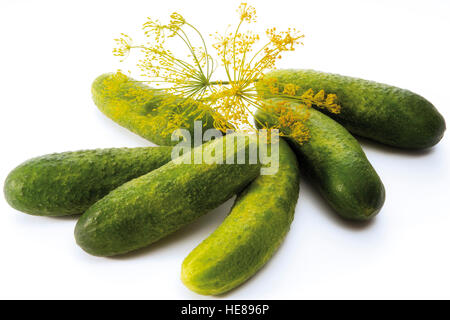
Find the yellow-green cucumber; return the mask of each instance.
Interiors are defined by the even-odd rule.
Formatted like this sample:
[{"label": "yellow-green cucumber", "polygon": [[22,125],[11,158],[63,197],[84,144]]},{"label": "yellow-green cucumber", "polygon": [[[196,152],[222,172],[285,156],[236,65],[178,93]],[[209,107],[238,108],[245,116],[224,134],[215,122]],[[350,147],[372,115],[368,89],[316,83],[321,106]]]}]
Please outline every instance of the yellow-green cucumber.
[{"label": "yellow-green cucumber", "polygon": [[221,225],[186,257],[182,265],[181,278],[184,284],[193,291],[205,295],[218,295],[226,292],[243,283],[258,271],[270,258],[282,242],[289,229],[294,216],[295,208],[299,193],[299,169],[295,155],[285,141],[280,140],[279,149],[279,168],[277,173],[272,175],[262,175],[255,179],[243,192],[239,194],[230,213]]},{"label": "yellow-green cucumber", "polygon": [[[178,140],[172,141],[172,132],[166,131],[175,131],[175,129],[187,129],[193,138],[194,134],[194,121],[201,121],[200,127],[203,131],[214,128],[212,115],[212,111],[204,108],[198,108],[198,103],[190,99],[187,100],[150,87],[119,72],[117,73],[106,73],[96,78],[92,85],[92,96],[95,103],[101,112],[120,125],[148,140],[156,144],[169,146],[178,144]],[[168,130],[171,121],[176,121],[170,117],[178,116],[183,119],[183,123],[172,130]]]}]

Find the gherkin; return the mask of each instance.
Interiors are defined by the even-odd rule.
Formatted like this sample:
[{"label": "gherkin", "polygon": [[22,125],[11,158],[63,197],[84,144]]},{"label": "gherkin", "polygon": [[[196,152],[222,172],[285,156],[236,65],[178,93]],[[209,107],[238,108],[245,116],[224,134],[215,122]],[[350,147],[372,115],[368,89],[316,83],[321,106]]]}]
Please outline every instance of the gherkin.
[{"label": "gherkin", "polygon": [[114,189],[126,182],[149,172],[163,165],[171,160],[172,147],[143,147],[141,148],[118,148],[87,150],[73,152],[55,153],[31,159],[18,166],[8,176],[5,182],[4,189],[5,197],[9,204],[16,209],[32,215],[51,216],[59,216],[77,214],[81,214],[93,204]]},{"label": "gherkin", "polygon": [[243,283],[257,272],[271,257],[281,244],[289,229],[294,217],[295,208],[299,194],[299,169],[295,155],[285,141],[280,140],[279,151],[279,167],[277,173],[270,175],[262,175],[255,179],[243,192],[239,194],[230,213],[219,227],[187,256],[182,265],[181,278],[185,285],[195,292],[206,295],[217,295],[228,291]]},{"label": "gherkin", "polygon": [[[122,185],[97,202],[82,215],[75,228],[75,237],[78,245],[88,253],[98,256],[111,256],[126,253],[147,246],[177,230],[183,226],[193,221],[224,202],[240,191],[259,175],[261,165],[257,163],[229,164],[224,160],[223,164],[216,162],[186,163],[185,160],[200,159],[217,151],[216,146],[226,145],[227,140],[234,139],[234,135],[227,135],[200,146],[157,169]],[[242,151],[246,154],[256,145],[251,140],[241,144],[233,140],[231,152],[226,154],[226,160],[231,156],[236,156]]]},{"label": "gherkin", "polygon": [[[327,93],[336,94],[341,108],[340,112],[336,114],[329,112],[325,109],[318,109],[334,119],[354,134],[395,147],[417,149],[430,147],[438,143],[443,136],[446,127],[444,118],[431,103],[419,95],[407,90],[372,81],[311,70],[281,69],[270,72],[264,77],[268,80],[273,80],[279,92],[283,92],[285,84],[292,84],[296,86],[298,92],[303,92],[311,88],[315,91],[323,90]],[[275,96],[270,91],[265,81],[261,81],[256,84],[258,92],[266,98]]]},{"label": "gherkin", "polygon": [[[302,114],[308,112],[309,116],[305,123],[310,135],[309,139],[300,145],[295,139],[287,138],[299,158],[300,167],[313,182],[325,199],[338,214],[346,219],[357,220],[367,220],[375,216],[380,210],[384,203],[385,197],[385,191],[382,181],[368,160],[357,140],[340,124],[313,108],[307,108],[295,102],[278,99],[267,100],[267,105],[274,105],[280,103],[297,113]],[[271,126],[278,125],[278,119],[275,114],[260,110],[254,115],[259,121],[257,125],[265,124]]]},{"label": "gherkin", "polygon": [[107,73],[96,78],[92,85],[92,97],[99,110],[115,122],[144,138],[158,145],[165,146],[175,146],[179,141],[172,141],[172,133],[177,129],[186,129],[193,138],[195,121],[201,121],[201,128],[202,132],[215,127],[211,109],[204,107],[199,107],[198,102],[173,95],[152,88],[121,73]]}]

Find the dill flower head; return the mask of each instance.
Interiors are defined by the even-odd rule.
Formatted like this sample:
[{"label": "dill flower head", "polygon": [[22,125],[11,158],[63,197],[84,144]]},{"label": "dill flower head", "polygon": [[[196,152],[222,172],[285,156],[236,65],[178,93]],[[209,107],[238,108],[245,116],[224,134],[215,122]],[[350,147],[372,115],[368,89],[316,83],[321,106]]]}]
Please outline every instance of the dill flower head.
[{"label": "dill flower head", "polygon": [[254,7],[250,6],[246,3],[241,3],[239,6],[237,11],[239,15],[239,17],[241,21],[252,22],[256,22],[256,10]]},{"label": "dill flower head", "polygon": [[[285,52],[294,51],[298,45],[302,45],[303,34],[293,28],[282,31],[272,28],[266,31],[266,41],[260,45],[262,37],[248,28],[250,24],[256,22],[256,9],[246,3],[241,3],[237,10],[238,21],[234,31],[223,34],[215,33],[213,45],[214,55],[209,51],[205,39],[198,29],[178,13],[170,14],[170,23],[164,24],[150,18],[143,25],[144,34],[148,37],[148,44],[134,46],[129,36],[123,35],[117,41],[119,47],[114,50],[114,54],[126,58],[132,49],[138,49],[144,54],[137,64],[147,82],[188,101],[198,101],[198,108],[204,112],[210,112],[216,128],[223,131],[230,128],[242,131],[256,130],[251,120],[256,110],[265,108],[263,99],[256,93],[255,82],[264,81],[272,94],[299,101],[305,107],[317,106],[338,114],[340,109],[334,94],[326,94],[323,90],[315,93],[311,90],[300,92],[298,86],[288,83],[280,84],[272,79],[266,78],[264,74],[275,68],[277,62]],[[301,143],[309,138],[308,131],[304,123],[307,119],[294,114],[290,108],[279,108],[273,111],[279,115],[281,134],[291,136]],[[185,45],[188,53],[184,57],[170,50],[169,39],[179,41]],[[182,122],[181,115],[168,115],[171,130]],[[219,66],[218,59],[224,79],[212,78]]]},{"label": "dill flower head", "polygon": [[122,61],[127,58],[133,46],[133,42],[131,38],[127,35],[123,33],[121,33],[121,37],[113,40],[117,43],[117,47],[113,49],[113,54],[116,56],[120,56],[124,58],[120,61]]}]

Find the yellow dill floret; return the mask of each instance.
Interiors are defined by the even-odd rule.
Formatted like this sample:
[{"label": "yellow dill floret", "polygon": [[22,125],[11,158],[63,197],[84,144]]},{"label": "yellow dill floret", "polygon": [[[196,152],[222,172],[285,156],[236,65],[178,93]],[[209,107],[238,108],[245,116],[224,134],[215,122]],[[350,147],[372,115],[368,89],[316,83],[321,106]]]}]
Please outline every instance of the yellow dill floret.
[{"label": "yellow dill floret", "polygon": [[295,44],[304,44],[298,40],[304,38],[304,34],[299,34],[295,28],[288,28],[287,31],[277,32],[275,27],[266,31],[267,36],[269,37],[270,41],[276,48],[279,52],[286,51],[295,51]]},{"label": "yellow dill floret", "polygon": [[273,101],[265,102],[263,109],[266,112],[273,114],[277,117],[277,125],[270,127],[263,124],[263,127],[269,129],[278,129],[280,136],[288,137],[295,140],[300,144],[302,144],[310,139],[310,132],[306,125],[306,123],[310,116],[307,105],[298,105],[299,110],[293,110],[290,106],[291,101],[285,100],[280,101]]},{"label": "yellow dill floret", "polygon": [[309,89],[301,95],[300,100],[304,103],[309,106],[313,105],[322,109],[325,109],[330,112],[336,114],[340,112],[340,105],[337,104],[337,94],[325,94],[325,90],[320,90],[316,95],[313,89]]},{"label": "yellow dill floret", "polygon": [[246,3],[241,3],[239,6],[237,11],[239,15],[241,21],[254,22],[256,22],[256,10],[254,7],[250,6]]},{"label": "yellow dill floret", "polygon": [[297,100],[308,107],[315,106],[322,109],[325,109],[330,112],[336,114],[340,112],[341,107],[338,103],[338,99],[337,95],[332,93],[326,94],[324,90],[319,90],[316,94],[313,89],[309,89],[298,95],[299,86],[292,83],[280,83],[277,78],[269,77],[263,77],[259,81],[263,87],[267,90],[269,94],[279,96],[285,98]]},{"label": "yellow dill floret", "polygon": [[288,84],[284,86],[283,94],[285,94],[290,96],[294,96],[296,95],[296,91],[300,88],[299,87],[293,84]]},{"label": "yellow dill floret", "polygon": [[121,61],[123,61],[129,55],[130,51],[133,47],[133,42],[130,36],[127,35],[123,33],[120,33],[122,37],[114,39],[116,42],[117,47],[113,49],[113,53],[115,56],[119,56],[124,57]]}]

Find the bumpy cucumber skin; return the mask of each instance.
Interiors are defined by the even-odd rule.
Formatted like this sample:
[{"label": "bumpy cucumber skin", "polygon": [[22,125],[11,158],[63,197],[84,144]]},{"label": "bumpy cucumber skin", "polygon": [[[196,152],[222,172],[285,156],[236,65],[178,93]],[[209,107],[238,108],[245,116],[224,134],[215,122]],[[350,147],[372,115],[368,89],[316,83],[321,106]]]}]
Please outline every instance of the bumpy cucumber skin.
[{"label": "bumpy cucumber skin", "polygon": [[114,189],[126,182],[149,172],[163,165],[171,160],[171,147],[147,147],[145,148],[117,148],[88,150],[50,154],[28,160],[14,169],[8,176],[4,185],[4,192],[6,200],[13,208],[32,215],[49,216],[60,216],[76,214],[81,214],[93,204]]},{"label": "bumpy cucumber skin", "polygon": [[[198,218],[227,200],[246,186],[259,174],[260,164],[184,164],[171,161],[165,165],[145,175],[124,184],[111,192],[105,197],[97,202],[82,215],[75,228],[75,238],[80,247],[90,254],[98,256],[109,256],[126,253],[146,246],[173,232]],[[215,140],[209,144],[198,147],[191,152],[179,157],[180,162],[196,153],[211,152],[218,143],[225,143],[225,138]],[[243,147],[248,155],[249,143]],[[239,149],[235,146],[235,152]]]},{"label": "bumpy cucumber skin", "polygon": [[[124,81],[117,84],[118,88],[113,92],[109,91],[107,92],[113,96],[108,96],[105,91],[106,84],[114,79],[114,73],[106,73],[96,78],[93,83],[91,89],[94,102],[102,113],[120,125],[148,140],[156,144],[163,146],[171,146],[176,145],[179,141],[171,141],[171,135],[161,133],[167,126],[169,120],[166,118],[159,118],[157,122],[153,121],[153,117],[157,115],[163,108],[174,108],[181,112],[193,106],[184,106],[180,104],[181,99],[175,99],[172,105],[165,106],[160,105],[163,99],[167,99],[167,94],[163,94],[141,82],[137,82],[131,78],[127,77],[128,81]],[[193,138],[194,120],[202,121],[203,126],[202,131],[214,128],[213,123],[213,118],[207,113],[197,120],[195,116],[185,117],[189,126],[184,128],[190,132]],[[151,98],[147,103],[139,104],[132,99],[141,92],[150,92]],[[118,106],[116,102],[118,100],[124,102]]]},{"label": "bumpy cucumber skin", "polygon": [[[283,84],[292,83],[299,86],[298,92],[302,92],[310,88],[316,91],[323,89],[326,93],[337,93],[339,103],[342,107],[340,114],[331,114],[319,109],[337,121],[354,134],[374,140],[395,147],[414,149],[428,148],[438,143],[443,136],[446,126],[444,118],[431,103],[424,98],[408,90],[371,81],[350,77],[310,70],[302,70],[289,69],[285,70],[276,70],[267,74],[267,78],[277,78],[282,93]],[[260,82],[257,86],[260,92],[269,97]]]},{"label": "bumpy cucumber skin", "polygon": [[299,193],[299,170],[296,157],[286,142],[280,140],[279,169],[275,175],[262,175],[255,179],[238,197],[229,215],[219,227],[187,256],[182,265],[181,278],[184,284],[193,291],[205,295],[216,295],[224,293],[243,283],[260,269],[270,258],[282,242],[289,229],[294,216],[295,208]]},{"label": "bumpy cucumber skin", "polygon": [[[356,139],[342,126],[327,116],[313,109],[306,110],[292,101],[289,106],[297,112],[309,112],[311,117],[305,122],[310,132],[310,139],[301,145],[291,139],[288,140],[298,156],[301,167],[318,188],[322,195],[338,214],[347,219],[356,220],[367,220],[375,216],[380,210],[384,203],[385,197],[385,190],[381,180],[369,161]],[[273,126],[277,124],[276,118],[272,115],[259,110],[255,115],[258,120]],[[277,103],[275,99],[267,103]]]}]

